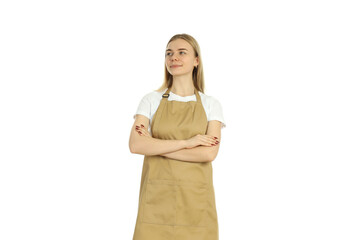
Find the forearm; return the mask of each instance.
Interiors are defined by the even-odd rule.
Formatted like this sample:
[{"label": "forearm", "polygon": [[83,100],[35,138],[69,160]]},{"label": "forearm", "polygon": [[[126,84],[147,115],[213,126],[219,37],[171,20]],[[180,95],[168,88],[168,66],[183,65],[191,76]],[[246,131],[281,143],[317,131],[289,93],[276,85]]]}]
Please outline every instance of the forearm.
[{"label": "forearm", "polygon": [[151,137],[142,137],[140,136],[137,140],[137,141],[132,152],[137,154],[148,155],[159,155],[170,152],[176,151],[182,149],[186,147],[186,143],[185,140],[167,140],[159,139]]},{"label": "forearm", "polygon": [[207,162],[211,161],[209,156],[213,147],[202,146],[198,146],[193,148],[187,149],[182,149],[175,151],[167,153],[159,154],[166,157],[175,159],[183,161],[194,162]]}]

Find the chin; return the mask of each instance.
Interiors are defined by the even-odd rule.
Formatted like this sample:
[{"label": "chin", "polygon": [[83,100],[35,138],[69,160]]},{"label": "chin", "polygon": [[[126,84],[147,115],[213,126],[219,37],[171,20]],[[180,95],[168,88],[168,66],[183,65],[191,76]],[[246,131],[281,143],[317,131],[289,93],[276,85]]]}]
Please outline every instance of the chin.
[{"label": "chin", "polygon": [[176,76],[180,76],[185,74],[186,73],[181,73],[177,72],[173,73],[170,72],[171,75]]}]

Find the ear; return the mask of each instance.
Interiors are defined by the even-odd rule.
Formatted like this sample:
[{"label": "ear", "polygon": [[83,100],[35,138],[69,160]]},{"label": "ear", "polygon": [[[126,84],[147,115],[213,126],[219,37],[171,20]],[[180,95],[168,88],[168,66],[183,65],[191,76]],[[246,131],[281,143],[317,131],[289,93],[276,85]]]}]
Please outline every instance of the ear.
[{"label": "ear", "polygon": [[197,63],[195,67],[197,67],[199,63],[199,57],[195,57],[195,62]]}]

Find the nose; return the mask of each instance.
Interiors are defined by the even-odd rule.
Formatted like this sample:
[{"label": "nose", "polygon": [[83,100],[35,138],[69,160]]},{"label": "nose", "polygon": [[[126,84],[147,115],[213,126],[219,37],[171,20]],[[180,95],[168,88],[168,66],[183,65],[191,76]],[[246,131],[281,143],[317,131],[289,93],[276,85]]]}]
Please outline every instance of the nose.
[{"label": "nose", "polygon": [[170,57],[171,61],[174,61],[175,59],[178,60],[178,57],[174,54]]}]

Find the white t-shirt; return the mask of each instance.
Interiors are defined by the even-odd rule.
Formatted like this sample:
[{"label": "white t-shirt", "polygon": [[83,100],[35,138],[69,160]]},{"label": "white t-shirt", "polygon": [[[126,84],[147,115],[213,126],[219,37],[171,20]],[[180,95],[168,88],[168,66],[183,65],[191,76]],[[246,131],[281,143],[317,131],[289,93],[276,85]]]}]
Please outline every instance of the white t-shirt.
[{"label": "white t-shirt", "polygon": [[[139,104],[136,112],[133,117],[135,119],[136,114],[140,114],[145,116],[150,119],[149,130],[151,126],[152,119],[158,108],[163,95],[167,89],[162,92],[152,91],[144,96],[141,100]],[[219,120],[222,124],[222,128],[226,126],[223,115],[222,107],[219,101],[215,98],[202,93],[202,92],[198,91],[200,98],[201,96],[201,101],[205,111],[208,121],[215,120]],[[180,101],[185,102],[192,101],[196,101],[196,95],[186,96],[185,97],[177,95],[170,90],[170,96],[168,97],[168,101]]]}]

